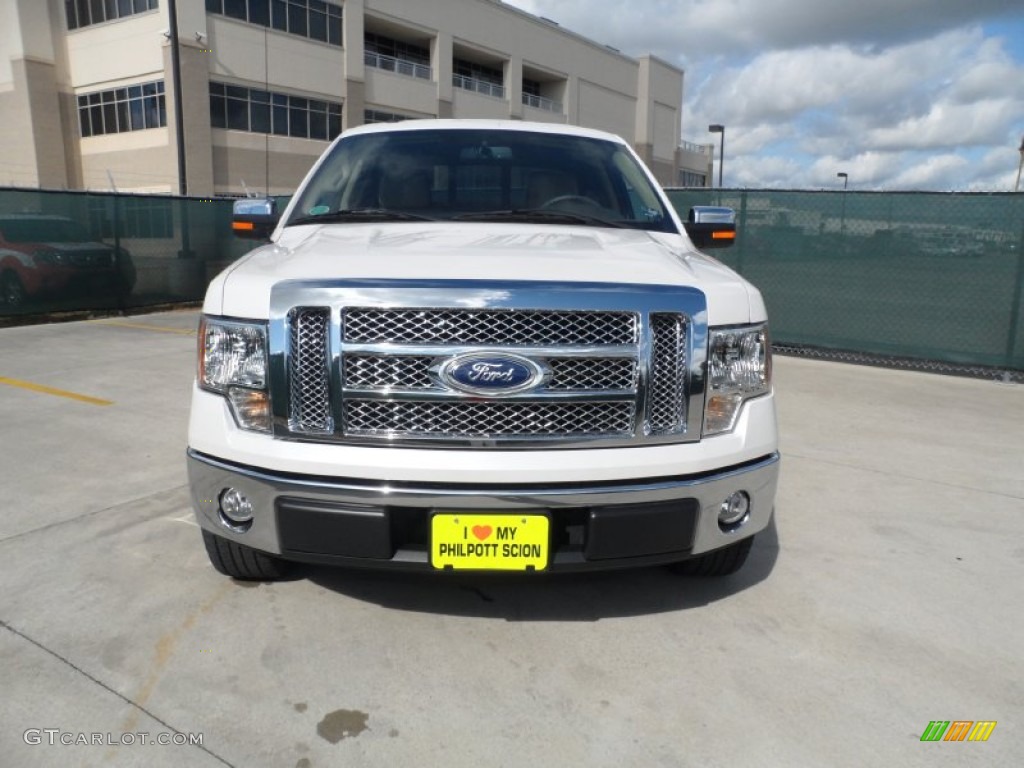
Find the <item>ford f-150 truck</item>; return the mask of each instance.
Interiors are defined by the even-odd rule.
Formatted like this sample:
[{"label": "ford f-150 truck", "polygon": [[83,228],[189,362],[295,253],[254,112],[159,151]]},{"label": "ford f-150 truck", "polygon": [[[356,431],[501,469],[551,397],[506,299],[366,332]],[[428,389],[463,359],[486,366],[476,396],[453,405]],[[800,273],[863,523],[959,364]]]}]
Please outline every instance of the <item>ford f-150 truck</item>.
[{"label": "ford f-150 truck", "polygon": [[620,138],[594,130],[523,122],[418,120],[350,129],[327,148],[280,216],[272,200],[238,200],[233,221],[236,234],[267,240],[212,280],[203,305],[187,452],[192,501],[210,559],[216,570],[238,579],[277,579],[291,561],[388,568],[435,570],[567,571],[664,564],[690,574],[723,575],[737,571],[773,513],[779,462],[767,319],[762,297],[752,285],[697,248],[731,243],[735,228],[728,209],[694,209],[684,223],[634,151]]}]

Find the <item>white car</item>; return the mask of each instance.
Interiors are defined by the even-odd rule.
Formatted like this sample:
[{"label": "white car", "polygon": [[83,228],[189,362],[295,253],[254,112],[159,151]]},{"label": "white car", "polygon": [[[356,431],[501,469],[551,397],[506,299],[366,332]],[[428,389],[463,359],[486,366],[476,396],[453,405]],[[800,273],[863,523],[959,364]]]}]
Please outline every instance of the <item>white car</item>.
[{"label": "white car", "polygon": [[269,239],[213,280],[204,304],[189,433],[188,464],[194,507],[213,566],[239,580],[279,578],[290,561],[430,570],[569,571],[671,563],[686,573],[725,575],[744,564],[754,535],[770,524],[779,464],[766,311],[758,290],[693,244],[728,245],[735,232],[728,210],[694,210],[685,226],[634,151],[618,137],[582,128],[519,122],[420,120],[355,128],[341,135],[316,163],[279,219],[271,201],[239,201],[233,225],[238,234]]}]

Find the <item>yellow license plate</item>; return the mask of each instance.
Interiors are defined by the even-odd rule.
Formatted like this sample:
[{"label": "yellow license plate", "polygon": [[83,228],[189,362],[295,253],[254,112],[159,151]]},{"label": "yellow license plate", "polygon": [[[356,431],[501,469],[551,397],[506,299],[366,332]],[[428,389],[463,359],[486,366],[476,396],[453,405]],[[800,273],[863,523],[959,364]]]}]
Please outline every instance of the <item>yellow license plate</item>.
[{"label": "yellow license plate", "polygon": [[473,570],[542,570],[547,567],[549,551],[549,520],[547,516],[535,514],[485,514],[437,513],[431,519],[431,535],[430,556],[432,567]]}]

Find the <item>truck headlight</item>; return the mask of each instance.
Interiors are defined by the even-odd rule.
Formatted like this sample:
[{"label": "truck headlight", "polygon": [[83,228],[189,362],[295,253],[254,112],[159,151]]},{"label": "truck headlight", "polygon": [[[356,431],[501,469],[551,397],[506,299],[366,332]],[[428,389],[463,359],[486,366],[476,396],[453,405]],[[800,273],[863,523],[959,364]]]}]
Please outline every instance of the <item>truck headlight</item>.
[{"label": "truck headlight", "polygon": [[237,424],[243,429],[270,432],[270,401],[266,390],[267,372],[267,333],[265,324],[237,322],[203,317],[200,323],[199,338],[199,360],[198,381],[202,388],[226,396]]},{"label": "truck headlight", "polygon": [[703,436],[709,436],[724,433],[733,429],[741,407],[747,399],[769,393],[771,386],[771,356],[767,325],[759,325],[711,329],[709,335],[708,366],[708,388],[705,407]]}]

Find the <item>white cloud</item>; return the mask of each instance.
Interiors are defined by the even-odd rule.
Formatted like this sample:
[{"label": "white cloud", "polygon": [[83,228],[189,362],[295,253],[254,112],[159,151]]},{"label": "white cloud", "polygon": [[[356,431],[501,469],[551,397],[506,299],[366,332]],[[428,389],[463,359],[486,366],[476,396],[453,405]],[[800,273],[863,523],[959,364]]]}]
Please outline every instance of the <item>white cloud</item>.
[{"label": "white cloud", "polygon": [[[802,186],[796,181],[804,176],[804,169],[796,160],[778,155],[745,156],[743,162],[734,162],[734,158],[727,157],[723,182],[728,187],[767,187],[790,188]],[[771,179],[767,184],[764,179]]]},{"label": "white cloud", "polygon": [[902,189],[963,190],[968,186],[971,174],[971,166],[967,159],[959,155],[947,153],[932,155],[893,177],[891,182],[894,187]]},{"label": "white cloud", "polygon": [[977,21],[1021,12],[1019,0],[635,0],[629,3],[604,3],[596,13],[594,0],[509,0],[509,4],[554,20],[568,28],[603,42],[634,51],[647,50],[669,58],[752,54],[768,49],[780,50],[838,43],[857,45],[885,46],[903,41],[929,37],[938,32]]},{"label": "white cloud", "polygon": [[865,144],[879,149],[910,149],[947,148],[969,146],[990,146],[1000,142],[1007,130],[1022,114],[1020,102],[1004,98],[981,100],[971,104],[956,103],[945,100],[935,103],[927,113],[922,115],[908,115],[897,125],[871,131],[864,139]]},{"label": "white cloud", "polygon": [[1021,160],[1021,154],[1010,146],[1004,146],[989,151],[975,164],[976,177],[968,187],[969,191],[1013,190],[1016,180],[1018,167]]},{"label": "white cloud", "polygon": [[848,174],[848,181],[851,189],[871,189],[879,186],[879,181],[890,177],[901,169],[901,157],[898,153],[867,151],[848,157],[840,157],[833,155],[818,157],[808,168],[809,188],[836,188],[842,183],[836,174],[843,172]]},{"label": "white cloud", "polygon": [[[726,124],[726,185],[832,188],[837,170],[848,171],[862,188],[965,189],[1011,189],[1015,175],[1016,147],[1024,127],[1024,62],[1015,60],[1010,49],[1016,29],[1024,37],[1024,5],[1018,0],[705,0],[643,0],[603,6],[599,14],[590,0],[515,0],[511,4],[554,19],[566,27],[632,54],[651,52],[686,68],[683,139],[705,143],[716,139],[705,131],[709,122]],[[998,39],[988,30],[995,19],[1011,32]]]},{"label": "white cloud", "polygon": [[997,97],[1024,100],[1024,78],[1020,78],[1022,68],[1007,55],[1000,42],[993,39],[986,39],[979,47],[972,61],[966,62],[967,66],[957,74],[956,80],[951,83],[950,95],[952,99],[960,103],[970,104],[985,98]]}]

